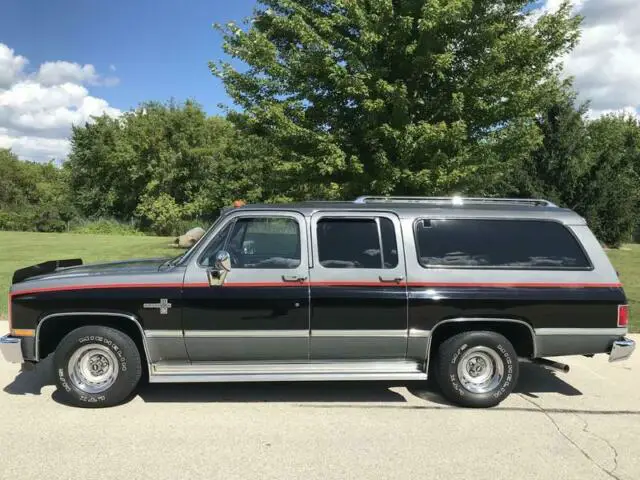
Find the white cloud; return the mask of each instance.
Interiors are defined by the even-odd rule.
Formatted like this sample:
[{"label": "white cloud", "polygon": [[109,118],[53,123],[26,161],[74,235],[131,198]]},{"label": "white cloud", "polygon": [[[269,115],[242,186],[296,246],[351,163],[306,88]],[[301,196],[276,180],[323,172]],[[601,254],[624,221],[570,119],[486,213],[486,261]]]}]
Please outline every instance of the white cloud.
[{"label": "white cloud", "polygon": [[25,57],[15,55],[14,50],[5,45],[0,42],[0,89],[5,88],[13,84],[15,80],[22,72],[28,61]]},{"label": "white cloud", "polygon": [[37,161],[62,160],[67,156],[70,146],[69,137],[72,125],[76,125],[91,121],[93,116],[107,115],[116,117],[122,114],[119,110],[110,106],[106,100],[91,95],[87,86],[108,86],[116,84],[118,80],[114,77],[101,77],[92,64],[84,65],[63,61],[45,62],[33,73],[24,71],[29,61],[24,57],[20,56],[7,46],[0,43],[0,148],[11,148],[20,158]]},{"label": "white cloud", "polygon": [[94,85],[103,85],[112,86],[118,83],[117,77],[108,77],[104,78],[98,75],[94,66],[90,64],[82,65],[65,61],[44,62],[40,67],[35,78],[41,84],[48,86],[58,85],[66,83],[70,83]]},{"label": "white cloud", "polygon": [[53,138],[47,138],[28,136],[20,136],[15,133],[10,134],[8,130],[0,128],[0,148],[10,148],[22,158],[34,161],[43,162],[54,160],[60,161],[65,158],[68,153],[69,147],[69,143],[67,139]]},{"label": "white cloud", "polygon": [[64,61],[56,61],[54,62],[47,62],[42,64],[39,69],[36,78],[38,82],[44,85],[56,85],[63,84],[68,82],[81,84],[83,83],[96,84],[98,77],[94,66],[89,64],[82,66],[78,64]]},{"label": "white cloud", "polygon": [[[640,105],[640,33],[636,26],[640,20],[640,2],[636,0],[573,0],[574,11],[584,17],[580,44],[564,60],[566,74],[574,78],[574,85],[578,92],[580,101],[590,101],[590,116],[595,117],[610,112],[624,112],[636,115]],[[536,14],[557,10],[562,0],[547,0]]]},{"label": "white cloud", "polygon": [[622,114],[628,117],[635,117],[640,122],[640,114],[637,107],[624,107],[623,108],[609,109],[604,109],[600,110],[596,109],[591,109],[587,112],[587,116],[592,119],[598,118],[604,115],[612,114],[616,114],[618,115]]}]

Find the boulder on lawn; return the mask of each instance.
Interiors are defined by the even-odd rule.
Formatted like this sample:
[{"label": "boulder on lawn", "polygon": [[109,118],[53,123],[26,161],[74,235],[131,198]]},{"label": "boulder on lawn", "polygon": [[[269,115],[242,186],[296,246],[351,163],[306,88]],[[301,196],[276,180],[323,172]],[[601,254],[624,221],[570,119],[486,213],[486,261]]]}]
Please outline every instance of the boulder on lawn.
[{"label": "boulder on lawn", "polygon": [[178,247],[183,248],[188,248],[192,246],[205,234],[205,230],[199,227],[197,227],[190,230],[184,234],[176,238],[174,242]]}]

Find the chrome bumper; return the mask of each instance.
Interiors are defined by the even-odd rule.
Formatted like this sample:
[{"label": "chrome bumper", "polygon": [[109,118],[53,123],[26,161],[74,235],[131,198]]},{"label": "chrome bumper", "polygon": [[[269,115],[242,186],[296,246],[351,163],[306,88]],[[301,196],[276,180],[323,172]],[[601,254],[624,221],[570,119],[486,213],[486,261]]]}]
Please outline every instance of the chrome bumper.
[{"label": "chrome bumper", "polygon": [[634,340],[623,338],[623,339],[614,341],[611,351],[609,355],[609,362],[621,361],[627,359],[631,356],[635,349],[636,344]]},{"label": "chrome bumper", "polygon": [[7,362],[20,364],[24,363],[23,354],[22,356],[21,339],[19,338],[13,337],[6,335],[0,338],[0,350],[3,356]]}]

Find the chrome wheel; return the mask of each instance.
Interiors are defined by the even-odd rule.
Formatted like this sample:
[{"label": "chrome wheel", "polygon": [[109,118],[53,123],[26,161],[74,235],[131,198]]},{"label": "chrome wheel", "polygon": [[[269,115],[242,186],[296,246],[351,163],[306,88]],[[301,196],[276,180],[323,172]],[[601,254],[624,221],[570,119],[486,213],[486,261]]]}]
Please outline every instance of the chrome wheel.
[{"label": "chrome wheel", "polygon": [[109,389],[115,382],[118,376],[119,370],[118,361],[115,354],[110,349],[103,345],[97,344],[90,344],[82,347],[75,351],[68,362],[68,370],[69,378],[75,387],[84,392],[91,394],[101,393]]},{"label": "chrome wheel", "polygon": [[481,394],[489,392],[495,389],[500,383],[504,375],[505,367],[504,362],[498,353],[493,349],[483,346],[475,346],[463,353],[457,367],[457,375],[460,382],[465,389],[473,393]]}]

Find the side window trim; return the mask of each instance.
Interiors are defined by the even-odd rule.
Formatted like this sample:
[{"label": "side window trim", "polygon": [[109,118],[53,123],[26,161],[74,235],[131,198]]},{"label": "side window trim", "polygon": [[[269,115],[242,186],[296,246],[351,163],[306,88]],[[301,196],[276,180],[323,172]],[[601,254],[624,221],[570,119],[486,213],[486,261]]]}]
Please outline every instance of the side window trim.
[{"label": "side window trim", "polygon": [[382,235],[380,218],[379,216],[375,216],[375,220],[377,231],[379,248],[380,252],[380,261],[381,263],[380,268],[383,269],[385,268],[384,253],[384,245],[382,239]]},{"label": "side window trim", "polygon": [[[593,271],[595,268],[591,259],[582,243],[574,231],[562,222],[556,219],[522,218],[477,217],[434,217],[421,216],[414,219],[412,227],[415,248],[416,260],[420,267],[427,270],[434,270],[438,269],[451,270],[499,270],[522,271]],[[420,224],[425,221],[434,221],[437,220],[473,220],[480,221],[484,220],[489,221],[533,221],[560,224],[571,237],[584,257],[588,265],[584,267],[569,267],[541,266],[535,267],[513,266],[502,266],[498,265],[492,266],[460,265],[432,265],[424,264],[421,259],[418,235],[418,229]]]},{"label": "side window trim", "polygon": [[[395,267],[385,268],[384,257],[384,245],[382,239],[382,231],[380,219],[384,218],[390,221],[394,231],[396,245],[396,249],[402,249],[397,253],[404,252],[404,247],[402,233],[402,227],[397,216],[395,214],[387,212],[374,212],[363,214],[360,212],[334,212],[321,211],[314,212],[309,223],[310,233],[311,234],[309,240],[312,246],[310,261],[317,261],[318,266],[324,270],[328,271],[347,270],[369,271],[402,269],[406,268],[405,263],[398,253],[398,258]],[[317,235],[318,229],[318,223],[324,219],[347,220],[372,220],[376,223],[378,242],[381,262],[379,267],[375,268],[337,268],[327,267],[322,264],[320,260],[320,251],[319,240]]]},{"label": "side window trim", "polygon": [[226,249],[230,240],[231,235],[234,229],[237,222],[237,218],[233,218],[229,224],[228,223],[229,229],[229,230],[226,235],[222,248],[224,250]]}]

